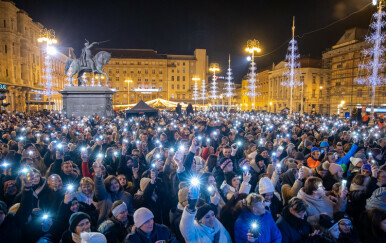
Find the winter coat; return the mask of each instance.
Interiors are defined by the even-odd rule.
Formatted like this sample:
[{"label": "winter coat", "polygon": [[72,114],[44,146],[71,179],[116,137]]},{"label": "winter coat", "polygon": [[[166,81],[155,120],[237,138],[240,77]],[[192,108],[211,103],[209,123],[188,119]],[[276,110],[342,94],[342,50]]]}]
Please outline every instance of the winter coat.
[{"label": "winter coat", "polygon": [[306,219],[303,220],[296,217],[289,212],[289,208],[285,207],[282,212],[281,216],[280,217],[277,221],[276,223],[282,235],[282,243],[291,243],[302,242],[307,239],[309,235],[311,232],[311,226],[307,221]]},{"label": "winter coat", "polygon": [[124,242],[127,243],[153,243],[157,241],[161,241],[163,240],[167,243],[179,243],[179,242],[165,225],[158,224],[154,223],[153,231],[151,232],[149,236],[137,227],[134,232],[130,233],[126,238]]},{"label": "winter coat", "polygon": [[95,196],[98,201],[99,216],[98,223],[98,224],[104,221],[107,217],[107,215],[112,206],[113,203],[118,200],[121,200],[126,203],[128,209],[128,213],[132,218],[133,212],[133,201],[132,196],[128,193],[122,190],[121,190],[116,193],[108,192],[105,187],[103,180],[102,182],[102,177],[95,176],[94,181],[95,179]]},{"label": "winter coat", "polygon": [[334,184],[338,182],[339,182],[339,181],[335,179],[334,175],[333,175],[328,171],[324,178],[323,179],[323,186],[324,186],[326,191],[331,191]]},{"label": "winter coat", "polygon": [[250,212],[242,212],[235,222],[234,233],[235,231],[235,243],[248,243],[248,239],[247,234],[250,229],[251,222],[256,222],[258,226],[258,230],[261,235],[258,238],[254,243],[280,243],[282,240],[282,236],[280,231],[269,212],[265,212],[263,215],[259,216],[254,214]]},{"label": "winter coat", "polygon": [[[229,200],[230,200],[235,193],[236,192],[236,188],[228,184],[224,181],[220,188],[221,188],[223,195],[226,195],[226,199]],[[242,182],[238,191],[240,193],[242,193],[249,194],[251,187],[252,186],[248,183]]]},{"label": "winter coat", "polygon": [[107,240],[107,243],[118,243],[123,242],[123,241],[128,233],[127,226],[126,228],[123,224],[113,217],[105,221],[98,227],[98,231],[103,234],[104,234]]},{"label": "winter coat", "polygon": [[27,191],[23,191],[21,198],[20,206],[15,215],[10,213],[6,215],[3,222],[0,226],[0,242],[10,242],[15,243],[22,242],[22,226],[27,222],[29,217],[31,214],[33,208],[32,203],[33,194],[32,190]]},{"label": "winter coat", "polygon": [[176,236],[177,240],[181,241],[179,242],[184,242],[184,239],[179,228],[180,223],[183,211],[183,208],[181,204],[179,203],[176,208],[172,208],[169,213],[169,216],[170,228]]},{"label": "winter coat", "polygon": [[283,204],[278,198],[275,194],[274,194],[271,200],[271,203],[269,207],[266,207],[266,208],[271,214],[275,222],[277,220],[281,213],[283,208]]},{"label": "winter coat", "polygon": [[281,189],[282,193],[283,205],[287,205],[290,199],[296,196],[300,190],[303,186],[304,183],[303,182],[299,180],[295,180],[295,181],[292,186],[292,187],[288,184],[284,184]]},{"label": "winter coat", "polygon": [[200,243],[230,243],[232,242],[229,234],[219,220],[216,217],[215,222],[214,229],[211,229],[199,223],[194,219],[197,213],[197,209],[193,212],[189,212],[187,207],[185,207],[182,215],[179,227],[182,235],[187,243],[195,243],[193,242]]},{"label": "winter coat", "polygon": [[362,214],[361,214],[359,222],[360,222],[360,226],[358,228],[360,238],[361,242],[366,243],[382,243],[386,242],[386,232],[382,232],[384,233],[378,232],[378,236],[374,234],[373,228],[377,227],[372,224],[372,219],[371,215],[372,211],[365,210]]},{"label": "winter coat", "polygon": [[319,162],[316,158],[315,160],[311,155],[307,160],[307,166],[312,169],[316,168],[320,163],[320,160]]},{"label": "winter coat", "polygon": [[344,211],[346,207],[347,200],[339,197],[338,201],[336,203],[331,201],[328,197],[324,195],[320,198],[315,198],[310,195],[306,194],[301,188],[297,196],[301,199],[305,200],[308,205],[307,211],[308,217],[308,222],[311,223],[315,223],[319,221],[319,216],[322,212],[326,214],[332,218],[334,213],[340,211]]}]

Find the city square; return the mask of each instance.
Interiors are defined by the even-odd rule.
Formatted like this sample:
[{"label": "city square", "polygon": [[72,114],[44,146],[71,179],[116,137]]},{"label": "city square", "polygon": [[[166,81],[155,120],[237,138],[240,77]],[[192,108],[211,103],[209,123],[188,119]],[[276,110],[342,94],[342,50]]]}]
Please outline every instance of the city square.
[{"label": "city square", "polygon": [[0,0],[0,170],[0,242],[128,242],[174,243],[183,242],[283,242],[287,243],[306,242],[386,242],[386,115],[385,42],[385,0],[293,1],[244,1],[235,3],[158,1],[19,1]]}]

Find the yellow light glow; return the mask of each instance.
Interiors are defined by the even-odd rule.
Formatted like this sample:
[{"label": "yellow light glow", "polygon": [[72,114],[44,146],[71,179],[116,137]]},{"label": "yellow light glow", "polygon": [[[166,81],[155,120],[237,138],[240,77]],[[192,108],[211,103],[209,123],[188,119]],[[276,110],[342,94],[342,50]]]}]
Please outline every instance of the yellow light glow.
[{"label": "yellow light glow", "polygon": [[341,102],[341,105],[345,104],[345,101],[343,99]]},{"label": "yellow light glow", "polygon": [[132,83],[134,81],[132,80],[125,80],[126,83]]},{"label": "yellow light glow", "polygon": [[323,86],[320,86],[320,89],[323,89]]}]

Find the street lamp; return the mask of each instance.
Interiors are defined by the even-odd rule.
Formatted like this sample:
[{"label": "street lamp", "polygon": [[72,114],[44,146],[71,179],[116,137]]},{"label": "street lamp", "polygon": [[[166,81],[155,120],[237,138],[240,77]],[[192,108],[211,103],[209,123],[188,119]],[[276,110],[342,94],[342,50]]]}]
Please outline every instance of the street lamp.
[{"label": "street lamp", "polygon": [[46,81],[45,85],[48,89],[42,93],[46,95],[47,95],[49,99],[49,110],[52,110],[52,106],[51,101],[53,92],[52,87],[53,86],[52,81],[52,77],[51,75],[52,71],[50,63],[50,55],[55,55],[57,51],[56,50],[52,45],[57,44],[57,40],[55,38],[55,34],[54,30],[45,28],[40,30],[39,38],[36,40],[40,43],[46,43],[46,47],[45,66],[45,75]]},{"label": "street lamp", "polygon": [[339,117],[340,114],[340,108],[343,107],[344,103],[345,105],[345,101],[343,99],[339,105],[338,104],[338,108],[337,113]]},{"label": "street lamp", "polygon": [[128,89],[127,87],[128,91],[127,92],[128,100],[128,105],[130,102],[129,89],[130,83],[134,82],[130,79],[129,80],[125,80],[125,81],[128,85]]},{"label": "street lamp", "polygon": [[271,102],[268,104],[270,105],[269,110],[270,114],[271,112],[271,108],[273,103]]},{"label": "street lamp", "polygon": [[210,96],[209,96],[213,101],[214,106],[216,106],[217,93],[218,93],[217,89],[217,85],[216,80],[217,80],[216,73],[220,71],[219,64],[217,63],[212,63],[209,70],[213,73],[212,80],[212,82],[210,90]]},{"label": "street lamp", "polygon": [[252,110],[253,109],[255,109],[255,99],[256,95],[259,95],[256,92],[256,75],[255,73],[256,69],[254,60],[254,56],[255,52],[258,53],[262,52],[261,51],[260,44],[258,40],[252,39],[254,40],[248,40],[247,42],[247,46],[245,50],[247,52],[251,54],[251,64],[249,76],[249,83],[248,90],[249,88],[248,96],[252,98],[253,98]]}]

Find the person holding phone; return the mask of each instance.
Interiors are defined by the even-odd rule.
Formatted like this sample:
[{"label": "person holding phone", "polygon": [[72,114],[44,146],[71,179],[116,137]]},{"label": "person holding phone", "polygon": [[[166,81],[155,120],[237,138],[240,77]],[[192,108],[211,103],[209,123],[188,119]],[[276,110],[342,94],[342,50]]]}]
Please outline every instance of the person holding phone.
[{"label": "person holding phone", "polygon": [[240,201],[238,207],[241,208],[241,212],[236,221],[234,227],[235,243],[256,242],[260,242],[281,243],[282,240],[282,236],[272,217],[270,212],[266,211],[266,208],[264,202],[264,197],[254,193],[250,193],[245,200]]},{"label": "person holding phone", "polygon": [[218,242],[231,243],[232,241],[230,235],[220,221],[216,218],[216,214],[215,210],[211,205],[207,204],[200,205],[196,206],[199,195],[199,186],[195,186],[191,185],[189,188],[188,197],[187,195],[188,204],[183,210],[179,227],[182,235],[186,242],[213,242],[215,237],[218,239]]}]

